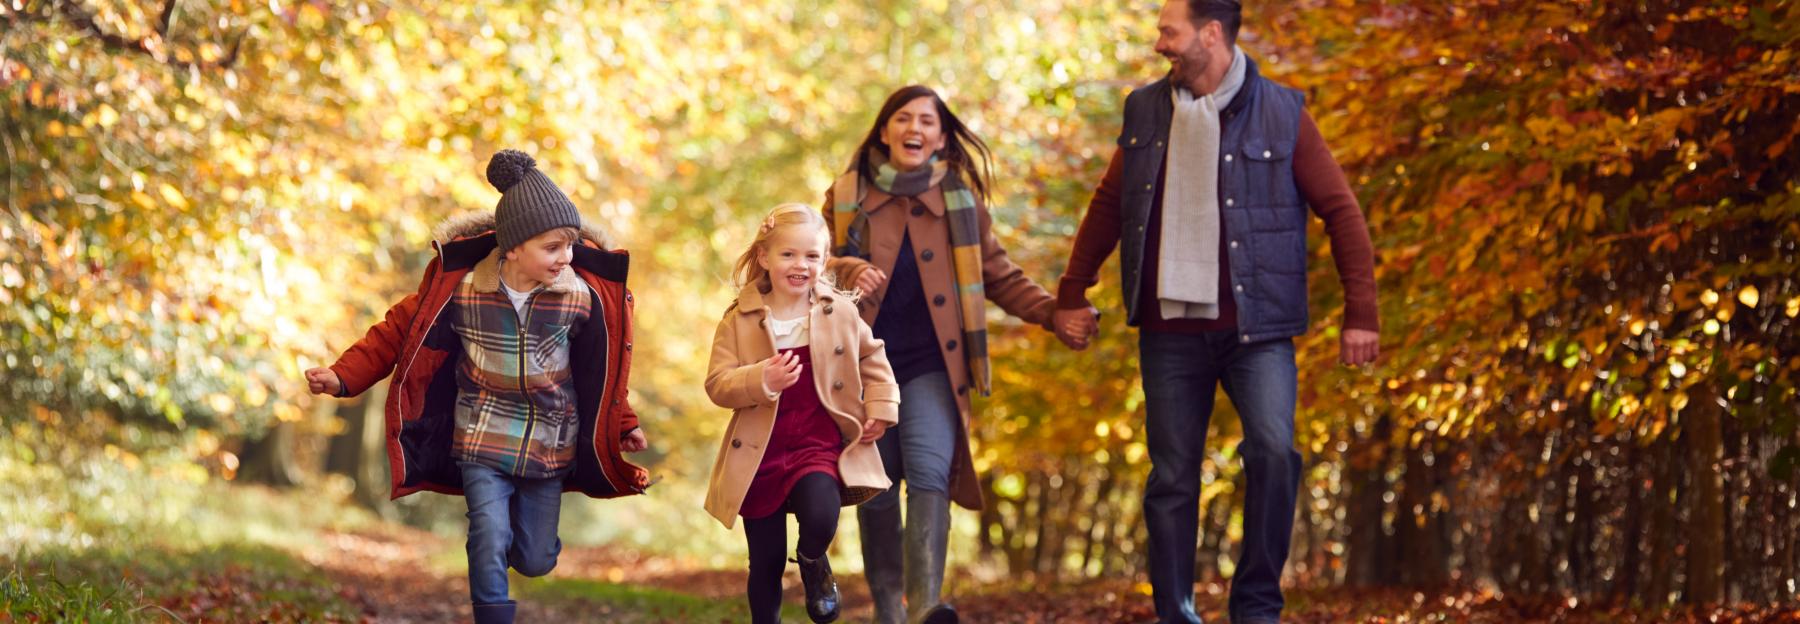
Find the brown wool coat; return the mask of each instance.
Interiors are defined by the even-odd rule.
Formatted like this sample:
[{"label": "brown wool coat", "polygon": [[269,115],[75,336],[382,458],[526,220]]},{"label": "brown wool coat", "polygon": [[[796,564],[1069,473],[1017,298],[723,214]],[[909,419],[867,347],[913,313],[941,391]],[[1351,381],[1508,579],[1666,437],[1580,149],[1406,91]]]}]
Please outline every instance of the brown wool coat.
[{"label": "brown wool coat", "polygon": [[[860,443],[864,423],[872,419],[894,424],[898,419],[899,392],[881,340],[874,339],[870,327],[858,316],[854,301],[821,282],[815,287],[815,299],[810,311],[810,361],[800,383],[814,383],[822,402],[836,422],[846,446],[839,459],[839,475],[844,488],[844,505],[860,504],[891,486],[875,445]],[[711,474],[704,508],[728,528],[732,528],[768,444],[777,411],[778,400],[770,400],[763,391],[764,360],[775,355],[774,338],[766,323],[769,313],[764,294],[753,285],[745,288],[717,326],[705,388],[712,402],[733,412]]]},{"label": "brown wool coat", "polygon": [[[827,265],[841,286],[851,287],[861,272],[873,266],[891,276],[905,234],[910,229],[913,250],[934,328],[959,407],[961,423],[951,471],[950,497],[967,509],[980,509],[983,503],[978,478],[973,465],[969,441],[972,382],[964,352],[950,346],[953,339],[959,347],[965,338],[957,307],[949,228],[941,186],[917,197],[893,196],[865,183],[864,209],[870,221],[869,262],[856,258],[832,258]],[[1030,279],[1012,262],[991,231],[992,218],[981,198],[977,198],[985,296],[1006,312],[1028,322],[1049,328],[1055,301],[1051,294]],[[864,293],[859,306],[863,319],[872,327],[887,289],[885,283],[876,293]],[[828,216],[834,201],[835,188],[827,192],[824,208]]]}]

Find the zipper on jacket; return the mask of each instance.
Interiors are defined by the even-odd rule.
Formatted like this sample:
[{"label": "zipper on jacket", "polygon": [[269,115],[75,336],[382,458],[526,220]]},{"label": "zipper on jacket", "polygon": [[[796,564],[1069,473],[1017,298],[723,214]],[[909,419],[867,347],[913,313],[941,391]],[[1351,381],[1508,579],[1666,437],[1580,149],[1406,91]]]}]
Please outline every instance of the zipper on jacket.
[{"label": "zipper on jacket", "polygon": [[535,423],[535,410],[529,394],[526,381],[528,376],[526,329],[529,325],[529,319],[536,300],[539,295],[536,291],[528,296],[523,317],[517,331],[519,350],[519,383],[521,391],[521,397],[527,408],[526,421],[519,452],[519,464],[515,470],[516,476],[523,477],[529,462],[529,446]]}]

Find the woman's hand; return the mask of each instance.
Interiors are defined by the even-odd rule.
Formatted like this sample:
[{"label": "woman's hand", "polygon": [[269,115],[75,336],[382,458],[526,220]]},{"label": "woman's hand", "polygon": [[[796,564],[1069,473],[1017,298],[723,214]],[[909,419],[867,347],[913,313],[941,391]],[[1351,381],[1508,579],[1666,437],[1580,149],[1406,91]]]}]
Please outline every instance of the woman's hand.
[{"label": "woman's hand", "polygon": [[781,392],[795,384],[799,379],[804,367],[799,357],[794,352],[790,351],[775,355],[764,361],[763,376],[764,387],[771,392],[777,393]]},{"label": "woman's hand", "polygon": [[886,421],[871,420],[864,423],[863,431],[860,440],[861,443],[868,444],[872,444],[881,438],[884,434],[889,425]]},{"label": "woman's hand", "polygon": [[865,294],[873,294],[886,283],[888,276],[879,269],[870,266],[858,274],[853,287]]}]

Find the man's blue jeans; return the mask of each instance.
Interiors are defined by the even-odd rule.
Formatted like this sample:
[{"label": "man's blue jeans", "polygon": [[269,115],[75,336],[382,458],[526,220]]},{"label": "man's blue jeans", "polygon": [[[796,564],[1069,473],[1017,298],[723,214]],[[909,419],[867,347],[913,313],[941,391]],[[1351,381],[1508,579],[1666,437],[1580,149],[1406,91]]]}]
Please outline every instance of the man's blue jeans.
[{"label": "man's blue jeans", "polygon": [[1243,541],[1231,588],[1229,611],[1233,624],[1278,620],[1284,604],[1279,582],[1289,551],[1302,458],[1293,448],[1297,379],[1294,344],[1290,338],[1242,344],[1233,331],[1194,334],[1163,333],[1145,330],[1140,333],[1140,360],[1147,415],[1145,438],[1152,464],[1143,502],[1149,537],[1149,572],[1159,621],[1199,624],[1192,600],[1201,468],[1216,389],[1222,385],[1240,417],[1245,438],[1238,447],[1246,482]]},{"label": "man's blue jeans", "polygon": [[467,545],[471,602],[476,605],[506,603],[509,599],[507,568],[511,568],[528,577],[544,576],[556,566],[562,543],[557,537],[562,483],[562,478],[524,479],[508,476],[488,466],[460,461],[469,522]]}]

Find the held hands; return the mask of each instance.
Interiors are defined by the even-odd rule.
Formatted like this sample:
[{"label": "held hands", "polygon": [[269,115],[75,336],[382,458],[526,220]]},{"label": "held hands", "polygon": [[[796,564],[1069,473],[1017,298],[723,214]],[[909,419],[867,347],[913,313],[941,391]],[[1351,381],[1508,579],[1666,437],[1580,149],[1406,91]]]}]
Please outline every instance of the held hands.
[{"label": "held hands", "polygon": [[633,453],[642,451],[648,447],[647,438],[641,428],[635,428],[630,432],[621,438],[621,447],[623,451]]},{"label": "held hands", "polygon": [[308,383],[309,391],[314,394],[324,394],[334,396],[338,395],[342,389],[342,383],[340,377],[329,368],[320,367],[307,370],[304,375]]},{"label": "held hands", "polygon": [[1095,308],[1090,306],[1086,308],[1058,309],[1053,312],[1052,328],[1058,338],[1068,347],[1077,351],[1085,350],[1092,336],[1098,333],[1098,319],[1101,313]]},{"label": "held hands", "polygon": [[864,423],[862,434],[859,441],[865,444],[872,444],[881,438],[884,434],[889,425],[886,421],[869,420]]},{"label": "held hands", "polygon": [[779,393],[796,383],[800,378],[804,366],[798,356],[790,351],[773,356],[764,361],[763,376],[764,387],[771,392]]},{"label": "held hands", "polygon": [[1379,354],[1379,332],[1362,329],[1344,329],[1340,339],[1341,360],[1345,365],[1356,366],[1372,363],[1376,360]]}]

